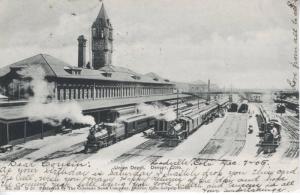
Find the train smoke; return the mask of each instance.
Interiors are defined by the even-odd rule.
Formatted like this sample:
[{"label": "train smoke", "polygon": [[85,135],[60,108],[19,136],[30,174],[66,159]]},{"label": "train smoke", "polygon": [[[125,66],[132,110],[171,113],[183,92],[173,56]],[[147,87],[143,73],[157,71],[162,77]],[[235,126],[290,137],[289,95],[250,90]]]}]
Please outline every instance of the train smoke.
[{"label": "train smoke", "polygon": [[64,103],[48,102],[48,98],[52,96],[53,93],[54,83],[48,83],[45,79],[45,73],[43,69],[38,66],[38,68],[32,68],[33,66],[22,70],[17,73],[23,76],[31,78],[30,87],[35,95],[29,98],[29,101],[25,108],[25,113],[29,118],[29,120],[34,121],[40,120],[44,122],[44,123],[48,123],[52,125],[57,125],[61,124],[63,120],[68,119],[73,123],[78,123],[91,125],[95,124],[94,118],[91,116],[86,116],[82,114],[81,109],[77,102],[73,101],[68,102]]},{"label": "train smoke", "polygon": [[158,119],[163,119],[167,121],[175,120],[176,118],[176,114],[172,108],[169,108],[160,104],[154,104],[150,105],[148,104],[142,103],[137,106],[137,112],[142,114],[146,114],[148,116],[152,116]]}]

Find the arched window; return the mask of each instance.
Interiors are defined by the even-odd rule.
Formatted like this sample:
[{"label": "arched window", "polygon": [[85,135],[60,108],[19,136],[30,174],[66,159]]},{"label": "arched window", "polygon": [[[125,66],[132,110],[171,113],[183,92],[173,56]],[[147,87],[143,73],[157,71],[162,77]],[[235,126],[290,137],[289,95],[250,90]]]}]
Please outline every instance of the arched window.
[{"label": "arched window", "polygon": [[104,30],[101,30],[100,38],[101,37],[103,40],[104,36]]},{"label": "arched window", "polygon": [[92,36],[95,37],[96,37],[97,33],[97,29],[95,28],[93,28],[92,31]]}]

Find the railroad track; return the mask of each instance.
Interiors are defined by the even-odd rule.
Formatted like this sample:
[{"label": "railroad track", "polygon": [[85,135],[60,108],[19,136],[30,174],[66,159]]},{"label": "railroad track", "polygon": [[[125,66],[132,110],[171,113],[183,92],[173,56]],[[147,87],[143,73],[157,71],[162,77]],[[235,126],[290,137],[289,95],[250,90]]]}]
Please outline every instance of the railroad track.
[{"label": "railroad track", "polygon": [[119,156],[115,159],[114,158],[113,162],[125,162],[131,160],[135,158],[141,158],[143,155],[151,150],[153,150],[157,147],[156,146],[160,144],[162,142],[158,139],[150,139],[140,144],[129,151]]},{"label": "railroad track", "polygon": [[291,123],[293,123],[293,127],[294,126],[298,127],[299,125],[299,119],[294,116],[286,116]]},{"label": "railroad track", "polygon": [[298,142],[296,143],[290,143],[290,144],[288,148],[284,153],[284,157],[291,158],[298,158],[299,156],[299,144]]},{"label": "railroad track", "polygon": [[137,146],[131,150],[119,156],[115,159],[112,161],[117,162],[124,162],[140,156],[144,149],[145,150],[149,150],[155,147],[156,144],[157,146],[157,140],[151,139],[150,139]]},{"label": "railroad track", "polygon": [[294,120],[289,117],[281,117],[281,121],[283,128],[286,132],[291,140],[294,141],[299,141],[299,122]]},{"label": "railroad track", "polygon": [[165,153],[170,151],[175,147],[171,147],[167,144],[167,140],[163,139],[159,138],[161,139],[150,139],[135,147],[129,151],[119,156],[115,159],[112,161],[120,163],[132,160],[136,160],[140,162],[151,162],[162,157]]},{"label": "railroad track", "polygon": [[22,158],[29,154],[38,150],[39,149],[23,148],[19,148],[21,149],[12,152],[4,156],[0,157],[0,161],[14,161],[20,158]]},{"label": "railroad track", "polygon": [[199,153],[199,157],[205,159],[217,159],[219,160],[229,156],[238,156],[241,152],[245,145],[246,141],[247,121],[248,115],[244,115],[235,113],[237,114],[231,114],[227,116],[227,117],[213,136],[205,146]]},{"label": "railroad track", "polygon": [[282,128],[285,132],[287,135],[289,140],[288,141],[289,146],[288,147],[284,153],[283,156],[287,158],[298,158],[299,156],[299,122],[295,117],[291,116],[284,116],[282,117],[281,118]]},{"label": "railroad track", "polygon": [[[83,153],[83,148],[84,142],[80,142],[70,146],[71,147],[66,148],[62,150],[56,151],[41,158],[36,159],[35,161],[51,160],[61,158],[67,157],[69,156]],[[76,158],[73,160],[77,160]]]}]

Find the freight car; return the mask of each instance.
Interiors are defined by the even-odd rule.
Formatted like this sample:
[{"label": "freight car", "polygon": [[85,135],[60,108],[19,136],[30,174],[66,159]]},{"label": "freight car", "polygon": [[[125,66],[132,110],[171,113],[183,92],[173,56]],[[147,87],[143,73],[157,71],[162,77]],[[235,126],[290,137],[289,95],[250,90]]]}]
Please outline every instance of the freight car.
[{"label": "freight car", "polygon": [[121,121],[113,123],[105,123],[97,124],[91,127],[87,140],[84,146],[84,152],[87,153],[89,149],[96,150],[113,144],[121,140],[129,137],[133,135],[141,132],[154,126],[154,117],[143,114],[137,114],[126,118]]}]

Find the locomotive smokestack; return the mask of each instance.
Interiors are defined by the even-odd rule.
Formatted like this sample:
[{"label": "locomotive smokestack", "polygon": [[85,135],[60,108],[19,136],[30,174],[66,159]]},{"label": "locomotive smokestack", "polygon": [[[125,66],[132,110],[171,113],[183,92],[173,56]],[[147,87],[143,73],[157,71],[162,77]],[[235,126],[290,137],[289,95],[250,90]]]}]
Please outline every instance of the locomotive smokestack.
[{"label": "locomotive smokestack", "polygon": [[83,68],[85,67],[86,63],[86,41],[87,41],[84,37],[83,35],[80,35],[77,40],[78,40],[78,67]]}]

